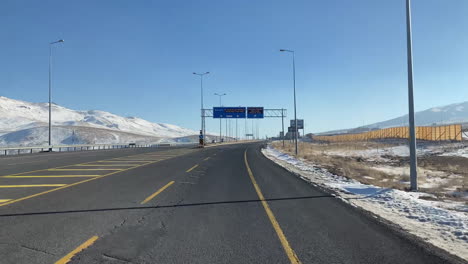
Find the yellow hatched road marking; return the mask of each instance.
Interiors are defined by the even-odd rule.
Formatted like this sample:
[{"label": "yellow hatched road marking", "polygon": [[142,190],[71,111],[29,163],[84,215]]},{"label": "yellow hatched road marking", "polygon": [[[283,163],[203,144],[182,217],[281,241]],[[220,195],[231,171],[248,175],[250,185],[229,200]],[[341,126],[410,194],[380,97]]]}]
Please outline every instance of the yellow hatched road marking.
[{"label": "yellow hatched road marking", "polygon": [[167,188],[173,184],[174,184],[174,181],[172,181],[170,182],[148,197],[143,201],[142,200],[141,204],[145,204],[146,203],[162,192]]},{"label": "yellow hatched road marking", "polygon": [[[97,168],[95,169],[48,169],[48,171],[94,171],[98,170],[113,171],[124,170],[122,169],[111,169],[113,168],[101,169]],[[70,165],[73,166],[77,166],[75,165]]]},{"label": "yellow hatched road marking", "polygon": [[[153,161],[158,160],[162,160],[160,159],[139,159],[136,161],[142,162]],[[121,160],[115,160],[113,161],[117,161],[121,162]]]},{"label": "yellow hatched road marking", "polygon": [[142,163],[140,162],[144,163],[148,161],[146,160],[106,160],[102,161],[95,161],[97,162],[102,163],[106,163],[121,162],[137,163],[136,162]]},{"label": "yellow hatched road marking", "polygon": [[210,157],[208,157],[204,159],[206,161],[210,159]]},{"label": "yellow hatched road marking", "polygon": [[16,176],[12,175],[8,175],[6,176],[1,176],[1,178],[62,178],[71,177],[69,178],[78,177],[96,177],[101,175],[22,175]]},{"label": "yellow hatched road marking", "polygon": [[10,199],[0,199],[0,203],[6,202],[12,200]]},{"label": "yellow hatched road marking", "polygon": [[[109,161],[111,160],[124,159],[133,158],[137,158],[142,154],[137,154],[135,155],[125,156],[108,159]],[[46,171],[49,169],[39,169],[37,170],[36,170],[24,172],[13,174],[11,175],[20,175],[28,173],[32,173],[44,171]],[[51,168],[55,170],[56,170],[61,168],[73,166],[74,165],[68,165],[59,167]],[[144,160],[151,163],[156,162],[161,160],[149,159],[148,160]],[[97,161],[91,161],[93,162],[88,162],[90,163],[95,162]],[[141,161],[141,159],[137,159],[140,161]],[[108,160],[104,160],[102,161],[106,161]],[[50,168],[49,170],[51,170]]]},{"label": "yellow hatched road marking", "polygon": [[94,167],[104,167],[121,166],[125,166],[129,167],[132,166],[136,166],[132,164],[79,164],[77,165],[71,165],[73,166],[77,166]]},{"label": "yellow hatched road marking", "polygon": [[286,237],[269,206],[264,197],[262,193],[260,188],[257,183],[250,168],[247,158],[247,150],[245,150],[244,155],[244,159],[248,174],[259,198],[273,227],[276,232],[279,239],[289,259],[292,264],[299,264],[301,263],[299,259],[294,251],[291,247]]},{"label": "yellow hatched road marking", "polygon": [[57,187],[64,186],[67,184],[32,184],[28,185],[0,185],[0,188],[21,188],[38,187]]},{"label": "yellow hatched road marking", "polygon": [[65,264],[69,262],[73,256],[77,255],[76,254],[92,245],[98,238],[98,236],[94,236],[89,239],[76,248],[65,256],[56,262],[54,263],[57,264]]},{"label": "yellow hatched road marking", "polygon": [[196,165],[195,165],[186,171],[186,172],[190,172],[191,171],[199,166],[197,163]]},{"label": "yellow hatched road marking", "polygon": [[9,201],[0,205],[0,207],[4,206],[18,202],[32,198],[49,193],[63,189],[77,185],[88,182],[112,175],[125,171],[131,170],[140,167],[156,163],[159,161],[154,161],[154,162],[142,164],[137,166],[128,168],[113,172],[107,174],[92,178],[84,180],[67,185],[49,190],[38,193],[24,197]]}]

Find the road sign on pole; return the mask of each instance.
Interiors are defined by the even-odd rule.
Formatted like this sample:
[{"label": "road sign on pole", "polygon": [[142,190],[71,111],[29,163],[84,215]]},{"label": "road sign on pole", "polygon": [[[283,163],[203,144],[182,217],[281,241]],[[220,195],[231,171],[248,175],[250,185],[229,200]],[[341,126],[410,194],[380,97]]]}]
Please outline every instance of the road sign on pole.
[{"label": "road sign on pole", "polygon": [[[302,119],[297,119],[297,129],[303,129],[304,127],[304,120]],[[290,125],[291,127],[295,127],[295,120],[290,120]]]}]

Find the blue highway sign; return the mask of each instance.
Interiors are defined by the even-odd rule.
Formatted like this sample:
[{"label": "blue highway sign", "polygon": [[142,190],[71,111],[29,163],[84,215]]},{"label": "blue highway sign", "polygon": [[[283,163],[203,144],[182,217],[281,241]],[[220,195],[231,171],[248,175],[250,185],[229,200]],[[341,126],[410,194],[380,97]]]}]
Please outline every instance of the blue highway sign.
[{"label": "blue highway sign", "polygon": [[213,107],[213,118],[245,118],[246,116],[246,108],[244,107]]},{"label": "blue highway sign", "polygon": [[247,118],[264,118],[264,108],[262,107],[247,107]]}]

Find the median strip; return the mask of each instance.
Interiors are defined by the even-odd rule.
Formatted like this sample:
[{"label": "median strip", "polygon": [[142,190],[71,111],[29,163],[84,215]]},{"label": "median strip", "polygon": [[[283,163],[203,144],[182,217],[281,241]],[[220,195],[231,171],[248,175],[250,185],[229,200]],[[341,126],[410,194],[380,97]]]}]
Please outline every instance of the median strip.
[{"label": "median strip", "polygon": [[98,236],[94,236],[89,239],[76,248],[65,256],[56,262],[54,263],[57,264],[64,264],[69,262],[76,254],[92,245],[98,238]]},{"label": "median strip", "polygon": [[248,174],[259,198],[274,229],[276,232],[285,252],[289,259],[291,264],[299,264],[301,263],[299,259],[294,251],[291,247],[286,237],[269,206],[264,197],[262,193],[260,188],[257,183],[252,172],[247,159],[247,150],[245,150],[244,155],[244,159]]},{"label": "median strip", "polygon": [[174,184],[174,181],[172,181],[170,182],[148,197],[143,201],[142,200],[141,204],[144,204],[148,202],[156,196],[162,192],[167,188],[173,184]]}]

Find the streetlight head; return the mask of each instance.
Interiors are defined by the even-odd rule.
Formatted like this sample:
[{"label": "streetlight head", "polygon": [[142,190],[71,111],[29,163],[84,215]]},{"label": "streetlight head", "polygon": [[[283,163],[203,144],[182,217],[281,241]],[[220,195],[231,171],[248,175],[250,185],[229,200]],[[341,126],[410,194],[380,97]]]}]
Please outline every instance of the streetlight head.
[{"label": "streetlight head", "polygon": [[282,52],[287,51],[285,49],[281,49],[278,51]]},{"label": "streetlight head", "polygon": [[61,39],[57,42],[65,42],[63,41],[65,40]]},{"label": "streetlight head", "polygon": [[209,74],[211,72],[207,72],[204,74]]},{"label": "streetlight head", "polygon": [[197,73],[193,72],[194,75],[197,75],[195,74]]}]

